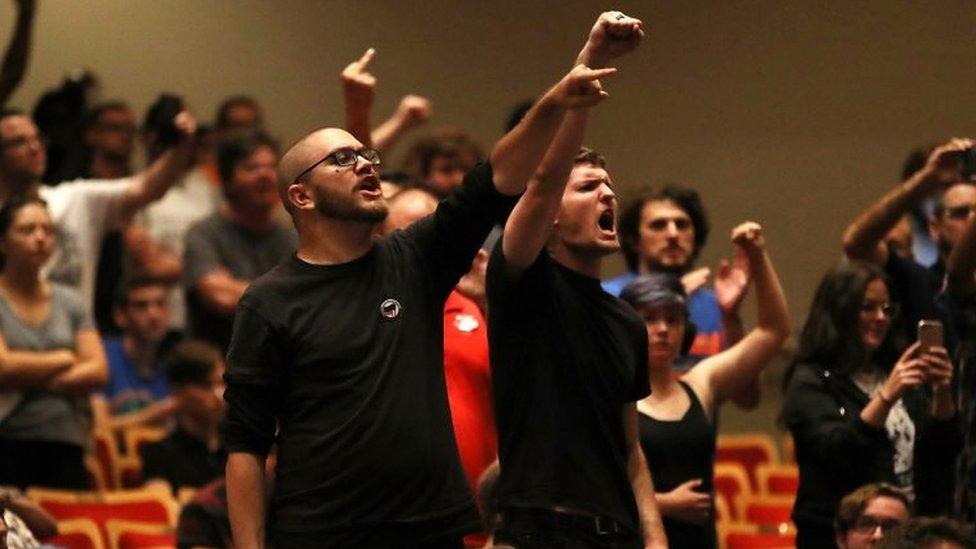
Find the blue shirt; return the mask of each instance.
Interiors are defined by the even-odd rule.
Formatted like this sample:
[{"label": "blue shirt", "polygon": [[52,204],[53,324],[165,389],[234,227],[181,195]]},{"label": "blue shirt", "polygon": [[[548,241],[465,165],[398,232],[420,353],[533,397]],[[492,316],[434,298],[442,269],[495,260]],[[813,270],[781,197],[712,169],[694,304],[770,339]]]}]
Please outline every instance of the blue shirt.
[{"label": "blue shirt", "polygon": [[102,394],[109,400],[113,414],[125,414],[139,411],[153,402],[164,399],[169,396],[168,384],[164,373],[162,361],[157,361],[151,378],[143,378],[125,353],[121,339],[117,338],[103,340],[109,368],[109,382]]},{"label": "blue shirt", "polygon": [[[702,287],[691,294],[688,299],[689,318],[696,326],[697,334],[688,355],[687,360],[678,360],[675,365],[676,369],[683,371],[689,368],[702,359],[722,351],[725,347],[722,334],[721,310],[718,304],[714,290]],[[636,279],[638,274],[628,272],[601,283],[604,290],[613,295],[619,297],[624,287]]]}]

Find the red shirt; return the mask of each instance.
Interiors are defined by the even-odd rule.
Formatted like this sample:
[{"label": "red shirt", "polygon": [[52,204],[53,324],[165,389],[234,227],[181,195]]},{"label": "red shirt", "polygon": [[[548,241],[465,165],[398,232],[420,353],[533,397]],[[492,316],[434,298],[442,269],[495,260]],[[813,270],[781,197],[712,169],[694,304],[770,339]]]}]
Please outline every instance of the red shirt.
[{"label": "red shirt", "polygon": [[444,364],[447,389],[455,435],[463,467],[473,493],[477,494],[477,485],[480,475],[497,458],[497,436],[494,422],[488,352],[487,323],[478,306],[471,300],[453,290],[446,303],[444,313]]}]

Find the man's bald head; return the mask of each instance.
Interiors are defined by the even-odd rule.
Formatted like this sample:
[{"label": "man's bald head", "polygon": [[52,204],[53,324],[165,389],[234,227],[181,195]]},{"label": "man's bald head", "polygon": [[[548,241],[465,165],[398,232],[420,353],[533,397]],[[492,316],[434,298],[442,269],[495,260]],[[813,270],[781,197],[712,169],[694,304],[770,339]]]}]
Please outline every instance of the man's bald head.
[{"label": "man's bald head", "polygon": [[288,196],[288,189],[302,172],[335,150],[344,147],[362,148],[362,144],[353,136],[344,130],[337,128],[325,128],[316,131],[304,137],[291,147],[282,157],[279,163],[279,173],[280,179],[279,194],[286,210],[293,214],[294,209]]},{"label": "man's bald head", "polygon": [[433,212],[437,206],[438,202],[435,196],[426,190],[418,188],[408,188],[398,193],[389,200],[389,213],[383,225],[383,233],[387,234],[398,229],[403,229]]}]

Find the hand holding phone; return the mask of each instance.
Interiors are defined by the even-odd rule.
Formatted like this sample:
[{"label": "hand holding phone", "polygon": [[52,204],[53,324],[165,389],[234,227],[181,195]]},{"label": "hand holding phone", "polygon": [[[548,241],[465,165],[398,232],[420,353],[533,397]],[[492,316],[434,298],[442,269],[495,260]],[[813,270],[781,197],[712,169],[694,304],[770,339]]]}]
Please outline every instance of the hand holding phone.
[{"label": "hand holding phone", "polygon": [[919,320],[918,327],[919,355],[925,365],[926,380],[934,386],[948,385],[952,376],[952,365],[947,352],[944,347],[944,332],[942,323],[937,320]]}]

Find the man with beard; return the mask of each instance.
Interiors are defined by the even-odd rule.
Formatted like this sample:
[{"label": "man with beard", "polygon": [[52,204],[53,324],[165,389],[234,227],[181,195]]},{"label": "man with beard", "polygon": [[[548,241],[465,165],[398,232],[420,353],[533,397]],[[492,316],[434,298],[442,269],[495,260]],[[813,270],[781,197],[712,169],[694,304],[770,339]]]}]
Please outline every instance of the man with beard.
[{"label": "man with beard", "polygon": [[374,240],[375,227],[388,215],[378,176],[379,154],[339,128],[320,129],[299,141],[282,157],[280,195],[299,232],[299,251],[250,286],[240,301],[228,358],[226,399],[230,408],[224,434],[228,450],[227,485],[235,547],[243,548],[265,546],[264,460],[273,442],[278,442],[278,459],[269,515],[269,538],[274,547],[421,547],[428,549],[461,547],[461,535],[479,528],[479,520],[458,457],[447,399],[443,366],[443,312],[446,298],[470,265],[493,225],[505,217],[547,150],[567,108],[587,108],[603,98],[595,82],[604,72],[578,67],[545,93],[526,120],[496,144],[489,161],[470,170],[459,190],[441,202],[434,213],[405,229]]}]

